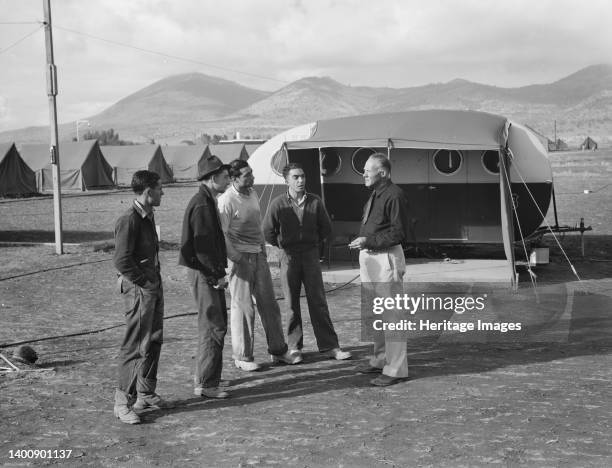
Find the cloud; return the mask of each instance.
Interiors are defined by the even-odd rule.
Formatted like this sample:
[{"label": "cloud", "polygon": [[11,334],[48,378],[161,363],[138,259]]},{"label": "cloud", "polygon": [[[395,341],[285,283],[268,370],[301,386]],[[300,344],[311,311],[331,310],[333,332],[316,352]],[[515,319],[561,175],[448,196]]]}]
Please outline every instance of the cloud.
[{"label": "cloud", "polygon": [[[59,121],[79,119],[100,111],[125,96],[168,75],[196,71],[229,79],[251,87],[272,90],[303,76],[329,76],[341,82],[356,85],[406,87],[461,78],[506,87],[554,81],[591,64],[607,62],[612,45],[612,30],[607,23],[612,14],[612,5],[606,1],[551,0],[500,2],[485,0],[430,0],[426,2],[406,0],[320,0],[316,1],[248,0],[148,0],[84,2],[80,0],[64,0],[52,3],[56,60],[60,75]],[[41,31],[0,56],[0,66],[7,72],[0,75],[0,90],[10,98],[2,127],[46,123],[46,112],[44,39]],[[7,21],[42,20],[42,4],[0,0]],[[30,31],[36,25],[0,26],[0,49]],[[171,58],[71,33],[62,27],[138,48],[159,51]],[[191,62],[172,57],[189,58]]]}]

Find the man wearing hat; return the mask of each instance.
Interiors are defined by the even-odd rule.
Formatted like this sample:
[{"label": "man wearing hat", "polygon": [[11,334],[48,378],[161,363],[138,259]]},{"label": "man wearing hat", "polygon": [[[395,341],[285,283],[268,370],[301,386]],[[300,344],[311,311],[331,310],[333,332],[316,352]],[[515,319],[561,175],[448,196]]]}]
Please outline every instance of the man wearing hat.
[{"label": "man wearing hat", "polygon": [[188,203],[184,216],[179,257],[179,264],[188,267],[188,276],[198,310],[198,346],[196,360],[194,382],[196,395],[212,398],[227,398],[230,394],[219,389],[222,367],[222,354],[227,326],[227,314],[225,297],[227,257],[224,238],[220,222],[216,197],[225,191],[229,184],[228,166],[223,164],[219,158],[213,155],[199,164],[198,172],[201,183],[199,190]]}]

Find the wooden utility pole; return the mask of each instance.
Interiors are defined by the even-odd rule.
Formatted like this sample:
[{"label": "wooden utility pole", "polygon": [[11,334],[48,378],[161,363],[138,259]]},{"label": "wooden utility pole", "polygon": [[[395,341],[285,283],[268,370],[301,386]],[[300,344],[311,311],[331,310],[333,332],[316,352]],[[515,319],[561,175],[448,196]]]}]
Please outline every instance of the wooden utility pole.
[{"label": "wooden utility pole", "polygon": [[57,71],[54,62],[50,0],[43,0],[47,70],[47,90],[49,107],[51,138],[50,157],[52,168],[54,211],[55,238],[56,252],[58,255],[63,254],[61,194],[60,159],[58,140],[57,113],[56,101],[57,89]]}]

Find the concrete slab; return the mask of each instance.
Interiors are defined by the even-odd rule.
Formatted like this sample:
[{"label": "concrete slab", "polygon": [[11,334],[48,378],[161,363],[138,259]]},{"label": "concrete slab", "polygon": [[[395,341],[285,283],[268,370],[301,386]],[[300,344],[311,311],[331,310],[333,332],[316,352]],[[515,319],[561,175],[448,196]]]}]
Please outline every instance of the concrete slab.
[{"label": "concrete slab", "polygon": [[[510,283],[511,278],[507,260],[495,259],[461,259],[453,260],[407,259],[407,270],[404,278],[404,282],[483,282]],[[350,262],[344,263],[334,263],[329,270],[322,266],[324,281],[328,283],[342,284],[351,281],[355,283],[360,283],[358,267],[351,267]]]}]

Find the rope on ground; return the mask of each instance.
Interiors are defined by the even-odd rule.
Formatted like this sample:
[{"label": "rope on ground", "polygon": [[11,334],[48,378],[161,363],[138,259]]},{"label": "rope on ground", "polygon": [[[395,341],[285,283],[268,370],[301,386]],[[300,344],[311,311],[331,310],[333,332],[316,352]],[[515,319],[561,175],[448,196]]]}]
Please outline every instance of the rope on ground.
[{"label": "rope on ground", "polygon": [[[10,343],[0,343],[0,349],[12,347],[27,344],[57,339],[75,337],[95,334],[124,326],[125,326],[125,323],[112,325],[98,329],[89,330],[67,334],[60,335],[56,335]],[[355,277],[343,284],[325,291],[327,293],[333,292],[349,285],[355,281],[360,275],[356,275]],[[164,317],[164,320],[181,317],[198,315],[195,311],[190,313],[185,313],[172,315]],[[283,300],[283,296],[274,298],[278,301]],[[301,295],[300,297],[305,297],[305,295]],[[93,264],[97,262],[89,262]]]},{"label": "rope on ground", "polygon": [[73,267],[91,264],[100,263],[110,261],[113,259],[101,259],[103,260],[98,260],[67,265],[56,267],[38,270],[24,273],[7,277],[0,278],[0,281],[4,281],[19,278],[33,275],[46,272],[58,270],[71,268]]}]

